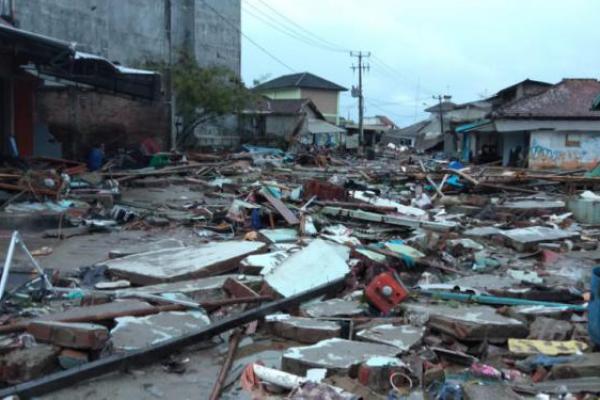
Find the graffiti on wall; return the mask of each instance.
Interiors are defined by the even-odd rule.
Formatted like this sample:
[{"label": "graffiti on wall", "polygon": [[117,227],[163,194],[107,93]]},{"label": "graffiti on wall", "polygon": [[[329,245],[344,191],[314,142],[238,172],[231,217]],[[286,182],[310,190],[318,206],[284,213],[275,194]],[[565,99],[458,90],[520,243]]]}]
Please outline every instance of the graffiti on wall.
[{"label": "graffiti on wall", "polygon": [[[600,135],[582,134],[581,139],[580,146],[576,147],[567,147],[565,143],[565,133],[551,132],[532,135],[531,144],[529,151],[529,165],[533,168],[561,168],[565,169],[590,168],[596,165],[600,160]],[[559,141],[563,145],[552,145]]]}]

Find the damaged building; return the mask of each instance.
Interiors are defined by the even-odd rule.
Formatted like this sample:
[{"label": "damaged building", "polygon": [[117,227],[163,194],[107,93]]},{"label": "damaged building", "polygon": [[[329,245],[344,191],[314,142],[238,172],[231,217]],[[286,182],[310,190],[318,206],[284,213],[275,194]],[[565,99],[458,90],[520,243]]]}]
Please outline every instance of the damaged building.
[{"label": "damaged building", "polygon": [[[212,0],[125,2],[113,1],[71,0],[26,2],[2,0],[2,23],[72,45],[82,54],[94,54],[119,67],[126,66],[141,70],[147,65],[168,64],[178,58],[182,50],[194,55],[200,66],[223,65],[239,75],[241,62],[240,14],[241,8],[239,0],[216,1]],[[138,150],[142,142],[150,140],[154,143],[153,147],[168,148],[177,129],[171,110],[170,77],[167,70],[158,93],[150,98],[123,93],[93,90],[90,86],[66,84],[62,82],[44,83],[35,86],[36,100],[34,104],[40,130],[52,135],[49,140],[44,140],[44,149],[52,149],[40,154],[83,159],[91,147],[103,144],[112,152]]]}]

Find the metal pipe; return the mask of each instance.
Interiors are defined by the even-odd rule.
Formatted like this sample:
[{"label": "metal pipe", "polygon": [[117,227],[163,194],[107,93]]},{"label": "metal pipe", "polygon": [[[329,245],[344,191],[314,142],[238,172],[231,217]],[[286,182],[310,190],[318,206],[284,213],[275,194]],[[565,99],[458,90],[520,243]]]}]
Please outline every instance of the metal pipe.
[{"label": "metal pipe", "polygon": [[15,246],[19,239],[19,235],[18,231],[14,231],[12,235],[4,265],[2,272],[2,276],[0,280],[0,300],[3,297],[8,278],[11,265],[14,253]]},{"label": "metal pipe", "polygon": [[239,346],[242,336],[242,330],[238,328],[230,337],[228,352],[217,379],[213,387],[212,392],[209,398],[211,400],[218,400],[224,387],[225,381],[233,363],[235,355]]}]

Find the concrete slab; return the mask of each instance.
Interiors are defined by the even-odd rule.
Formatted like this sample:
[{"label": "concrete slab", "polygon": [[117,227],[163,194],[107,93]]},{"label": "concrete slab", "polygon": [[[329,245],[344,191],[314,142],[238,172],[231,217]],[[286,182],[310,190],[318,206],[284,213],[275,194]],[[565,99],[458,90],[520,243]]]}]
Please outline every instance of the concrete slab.
[{"label": "concrete slab", "polygon": [[500,234],[503,230],[493,227],[475,227],[477,228],[468,229],[464,231],[463,230],[463,235],[469,237],[473,237],[477,238],[482,237],[487,237]]},{"label": "concrete slab", "polygon": [[286,314],[278,314],[265,317],[270,331],[277,336],[303,343],[316,343],[322,340],[339,337],[341,334],[341,327],[339,323],[330,321],[318,320],[307,318],[291,316]]},{"label": "concrete slab", "polygon": [[179,281],[194,278],[205,277],[219,274],[234,270],[239,267],[239,261],[248,255],[262,251],[267,246],[261,242],[238,241],[211,242],[203,246],[178,249],[168,249],[138,254],[104,262],[112,274],[126,279],[135,284],[143,285]]},{"label": "concrete slab", "polygon": [[508,239],[509,242],[512,247],[519,251],[525,251],[533,245],[543,242],[548,242],[565,239],[578,237],[580,233],[558,229],[554,229],[542,226],[532,226],[534,227],[520,228],[502,231],[501,235]]},{"label": "concrete slab", "polygon": [[198,311],[192,311],[188,312],[164,312],[143,317],[124,317],[116,319],[116,325],[111,331],[111,336],[115,351],[128,351],[135,350],[162,342],[191,332],[209,324],[210,320],[205,313]]},{"label": "concrete slab", "polygon": [[409,325],[401,325],[383,324],[359,331],[356,336],[359,340],[383,344],[393,346],[402,351],[407,351],[420,342],[425,331],[425,327],[416,327]]},{"label": "concrete slab", "polygon": [[285,251],[276,251],[268,253],[252,255],[245,258],[241,261],[241,264],[244,272],[250,273],[252,272],[264,275],[270,273],[276,266],[280,265],[283,261],[289,257],[289,253]]},{"label": "concrete slab", "polygon": [[476,274],[459,278],[446,282],[448,284],[460,287],[472,288],[484,290],[489,290],[511,288],[520,282],[508,276],[502,276],[491,274]]},{"label": "concrete slab", "polygon": [[340,317],[347,317],[360,316],[365,314],[365,309],[366,307],[357,301],[338,299],[331,299],[331,300],[311,302],[302,304],[300,307],[300,313],[305,316],[315,318]]},{"label": "concrete slab", "polygon": [[279,243],[294,242],[298,240],[298,233],[296,229],[284,228],[279,229],[263,229],[258,232],[271,243]]},{"label": "concrete slab", "polygon": [[109,255],[110,259],[129,256],[135,254],[143,253],[160,250],[178,248],[183,248],[184,244],[181,240],[173,239],[162,239],[162,240],[140,243],[134,243],[110,250]]},{"label": "concrete slab", "polygon": [[51,321],[32,321],[27,328],[27,332],[33,336],[37,341],[74,349],[84,349],[99,350],[103,348],[109,338],[109,333],[106,327],[98,324],[86,323],[67,323]]},{"label": "concrete slab", "polygon": [[334,338],[325,340],[310,346],[289,348],[282,356],[282,370],[301,376],[305,376],[307,370],[313,368],[324,368],[328,370],[328,375],[335,373],[347,374],[351,368],[365,362],[374,357],[382,357],[393,356],[399,352],[397,348],[386,345]]},{"label": "concrete slab", "polygon": [[505,317],[497,313],[495,308],[485,306],[470,306],[462,305],[458,307],[454,307],[444,304],[414,304],[406,303],[401,305],[405,312],[426,315],[429,317],[428,326],[455,337],[462,340],[482,340],[486,339],[503,340],[509,338],[522,338],[527,336],[528,332],[527,326],[522,322],[516,319]]},{"label": "concrete slab", "polygon": [[349,258],[350,249],[344,246],[338,245],[319,239],[315,239],[306,247],[291,256],[265,276],[265,281],[270,288],[284,297],[290,296],[344,277],[350,272],[347,262]]}]

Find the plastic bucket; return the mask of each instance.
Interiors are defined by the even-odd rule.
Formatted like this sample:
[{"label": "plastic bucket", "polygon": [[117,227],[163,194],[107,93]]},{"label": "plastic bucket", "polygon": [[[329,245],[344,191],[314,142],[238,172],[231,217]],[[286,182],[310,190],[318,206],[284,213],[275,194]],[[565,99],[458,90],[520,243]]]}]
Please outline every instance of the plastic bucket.
[{"label": "plastic bucket", "polygon": [[588,331],[592,341],[597,345],[600,346],[600,266],[594,268],[592,272],[591,295],[591,299],[588,308]]}]

